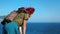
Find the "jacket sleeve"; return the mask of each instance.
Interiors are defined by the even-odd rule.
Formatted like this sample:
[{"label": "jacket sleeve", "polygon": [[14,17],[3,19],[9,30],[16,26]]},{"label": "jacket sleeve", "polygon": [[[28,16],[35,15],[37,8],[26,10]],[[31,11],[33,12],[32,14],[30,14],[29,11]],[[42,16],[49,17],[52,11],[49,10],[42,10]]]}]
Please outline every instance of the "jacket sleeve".
[{"label": "jacket sleeve", "polygon": [[24,19],[24,20],[28,20],[29,18],[29,14],[25,14]]}]

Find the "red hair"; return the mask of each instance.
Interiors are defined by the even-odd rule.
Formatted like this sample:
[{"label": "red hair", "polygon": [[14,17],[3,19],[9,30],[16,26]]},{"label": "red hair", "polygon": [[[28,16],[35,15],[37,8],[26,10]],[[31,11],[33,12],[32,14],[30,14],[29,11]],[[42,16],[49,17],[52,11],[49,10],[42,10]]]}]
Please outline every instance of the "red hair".
[{"label": "red hair", "polygon": [[29,15],[33,14],[35,10],[34,8],[29,8],[25,9],[27,10]]}]

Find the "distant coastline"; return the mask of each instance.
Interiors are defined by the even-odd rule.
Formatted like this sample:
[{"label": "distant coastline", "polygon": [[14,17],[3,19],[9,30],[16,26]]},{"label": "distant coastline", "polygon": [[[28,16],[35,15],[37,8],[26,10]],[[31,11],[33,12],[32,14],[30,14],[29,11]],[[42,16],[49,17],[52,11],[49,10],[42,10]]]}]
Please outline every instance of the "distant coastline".
[{"label": "distant coastline", "polygon": [[0,24],[1,22],[1,21],[4,19],[0,18]]},{"label": "distant coastline", "polygon": [[1,19],[5,18],[5,16],[0,16],[0,20]]},{"label": "distant coastline", "polygon": [[6,16],[0,16],[0,24],[1,22],[4,18]]}]

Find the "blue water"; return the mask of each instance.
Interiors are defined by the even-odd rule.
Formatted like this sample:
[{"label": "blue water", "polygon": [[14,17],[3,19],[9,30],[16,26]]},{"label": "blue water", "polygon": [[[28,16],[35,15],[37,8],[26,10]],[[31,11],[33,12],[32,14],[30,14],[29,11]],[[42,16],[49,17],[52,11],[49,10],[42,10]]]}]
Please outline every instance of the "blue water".
[{"label": "blue water", "polygon": [[[27,32],[25,33],[30,34],[60,34],[60,23],[39,23],[35,22],[37,23],[27,23]],[[3,28],[1,27],[0,27],[1,29]],[[0,29],[0,31],[1,31],[1,30]]]},{"label": "blue water", "polygon": [[27,23],[27,34],[60,34],[60,23]]}]

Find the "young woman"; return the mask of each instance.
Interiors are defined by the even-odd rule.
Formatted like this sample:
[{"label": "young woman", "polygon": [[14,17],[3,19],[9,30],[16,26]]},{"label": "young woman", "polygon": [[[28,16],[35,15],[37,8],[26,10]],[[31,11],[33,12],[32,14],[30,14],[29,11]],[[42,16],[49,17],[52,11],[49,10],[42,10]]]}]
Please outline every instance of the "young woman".
[{"label": "young woman", "polygon": [[[4,26],[7,32],[7,34],[19,34],[19,30],[18,29],[19,29],[19,27],[21,26],[24,19],[27,19],[28,17],[25,16],[29,16],[26,14],[25,8],[22,7],[22,8],[19,8],[18,11],[16,11],[17,15],[14,17],[14,19],[12,19],[13,16],[11,18],[7,20],[6,18],[1,22]],[[22,31],[20,30],[20,31]],[[11,19],[11,20],[10,19]],[[21,34],[22,34],[22,33]]]},{"label": "young woman", "polygon": [[[29,19],[31,17],[35,10],[35,9],[31,7],[26,9],[27,13],[28,15],[29,13]],[[28,19],[25,19],[23,22],[23,34],[26,34],[26,24]]]},{"label": "young woman", "polygon": [[[33,14],[34,10],[34,8],[30,8],[24,9],[26,8],[22,8],[18,9],[17,13],[19,14],[12,20],[14,21],[7,21],[10,23],[5,24],[5,28],[7,32],[7,34],[19,34],[19,32],[20,30],[20,34],[26,34],[26,23],[30,15],[31,16]],[[20,28],[20,26],[21,26],[21,27]],[[22,29],[21,30],[21,28],[22,28]],[[19,29],[19,30],[18,30],[18,29]]]}]

